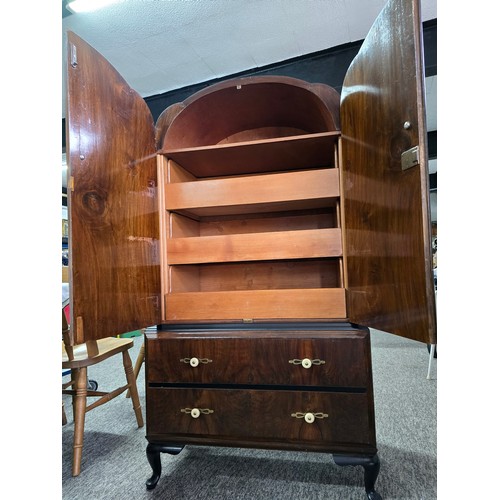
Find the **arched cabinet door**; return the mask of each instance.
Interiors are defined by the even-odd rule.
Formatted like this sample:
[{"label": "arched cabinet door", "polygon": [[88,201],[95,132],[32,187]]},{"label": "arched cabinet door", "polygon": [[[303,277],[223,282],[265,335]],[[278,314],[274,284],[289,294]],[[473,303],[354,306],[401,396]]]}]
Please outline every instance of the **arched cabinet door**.
[{"label": "arched cabinet door", "polygon": [[390,0],[376,20],[346,75],[341,96],[342,173],[343,205],[348,314],[351,321],[426,343],[436,343],[436,319],[432,264],[426,133],[420,7],[418,0]]},{"label": "arched cabinet door", "polygon": [[74,33],[68,32],[67,113],[68,207],[69,211],[71,288],[71,327],[74,344],[120,334],[158,323],[160,319],[160,261],[157,192],[157,176],[154,121],[145,101],[131,88],[105,58]]}]

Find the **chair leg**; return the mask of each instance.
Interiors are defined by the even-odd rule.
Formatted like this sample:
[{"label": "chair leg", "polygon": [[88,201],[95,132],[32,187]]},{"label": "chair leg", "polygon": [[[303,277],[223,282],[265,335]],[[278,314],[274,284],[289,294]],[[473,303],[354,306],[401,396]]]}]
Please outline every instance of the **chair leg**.
[{"label": "chair leg", "polygon": [[67,424],[67,419],[64,407],[64,402],[62,402],[62,424],[63,426]]},{"label": "chair leg", "polygon": [[[136,380],[136,382],[142,365],[144,361],[145,352],[145,348],[144,343],[143,343],[139,352],[136,362],[134,366],[134,376]],[[126,397],[130,399],[130,390],[131,389],[127,390]]]},{"label": "chair leg", "polygon": [[72,475],[77,476],[80,474],[82,451],[83,446],[84,430],[86,407],[87,391],[87,367],[71,370],[75,372],[76,388],[76,395],[74,399],[74,430],[73,453],[73,460]]},{"label": "chair leg", "polygon": [[[76,381],[77,371],[73,369],[72,368],[70,376],[71,378],[71,383],[70,388],[74,390],[76,390]],[[72,408],[73,420],[75,420],[75,412],[76,394],[75,394],[73,395],[72,396]]]},{"label": "chair leg", "polygon": [[132,402],[136,417],[137,421],[138,427],[144,427],[143,419],[141,407],[136,383],[136,379],[133,372],[131,359],[128,350],[122,351],[123,358],[123,362],[128,385],[131,395]]}]

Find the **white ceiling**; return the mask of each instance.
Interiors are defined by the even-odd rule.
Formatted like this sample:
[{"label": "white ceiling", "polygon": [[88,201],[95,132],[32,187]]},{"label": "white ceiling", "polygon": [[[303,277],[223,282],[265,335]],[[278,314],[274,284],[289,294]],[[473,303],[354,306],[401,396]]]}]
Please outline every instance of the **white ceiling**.
[{"label": "white ceiling", "polygon": [[[312,53],[347,43],[364,39],[374,20],[385,4],[387,0],[123,0],[97,11],[70,15],[63,18],[62,69],[63,83],[62,112],[65,117],[66,30],[71,30],[84,39],[104,56],[142,97],[146,97]],[[428,130],[437,130],[436,103],[437,77],[426,78],[427,112]],[[421,0],[422,21],[437,18],[437,0]],[[431,172],[437,169],[435,162],[431,166]]]},{"label": "white ceiling", "polygon": [[[145,97],[312,53],[364,38],[386,0],[122,0],[98,11],[71,15],[62,19],[63,37],[63,95],[65,88],[66,42],[65,32],[71,30],[88,42],[114,66],[132,88]],[[421,0],[423,21],[437,18],[437,0]],[[63,117],[65,112],[65,103],[63,98]]]}]

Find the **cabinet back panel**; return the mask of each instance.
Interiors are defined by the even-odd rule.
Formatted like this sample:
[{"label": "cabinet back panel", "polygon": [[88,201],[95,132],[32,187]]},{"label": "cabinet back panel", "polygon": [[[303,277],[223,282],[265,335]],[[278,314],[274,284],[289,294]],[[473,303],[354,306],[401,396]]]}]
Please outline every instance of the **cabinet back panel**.
[{"label": "cabinet back panel", "polygon": [[258,233],[272,231],[289,231],[331,228],[336,227],[335,215],[332,208],[319,211],[309,211],[302,213],[297,212],[280,215],[254,218],[246,218],[227,220],[202,220],[200,224],[200,236],[205,236],[230,234]]},{"label": "cabinet back panel", "polygon": [[267,81],[263,77],[256,79],[248,78],[224,82],[197,93],[184,102],[185,107],[173,120],[164,137],[163,148],[185,148],[223,143],[227,138],[246,131],[269,127],[282,129],[294,128],[312,133],[329,131],[338,129],[338,110],[339,96],[333,88],[324,89],[298,80],[285,77],[267,77]]},{"label": "cabinet back panel", "polygon": [[335,212],[333,208],[282,213],[274,214],[247,215],[235,217],[205,217],[197,220],[175,213],[170,212],[170,238],[176,238],[203,236],[212,236],[282,231],[291,231],[332,228],[337,227]]},{"label": "cabinet back panel", "polygon": [[309,288],[335,288],[340,287],[339,267],[337,259],[313,259],[305,261],[275,261],[175,266],[171,266],[170,273],[171,292],[219,291]]},{"label": "cabinet back panel", "polygon": [[195,237],[200,236],[200,225],[199,221],[183,216],[174,213],[170,213],[169,216],[170,221],[169,230],[169,238],[174,238]]},{"label": "cabinet back panel", "polygon": [[201,291],[200,286],[200,265],[189,265],[187,266],[169,266],[169,292],[196,292]]},{"label": "cabinet back panel", "polygon": [[307,130],[299,128],[287,127],[260,127],[241,131],[229,136],[217,143],[220,144],[230,144],[240,142],[256,141],[281,137],[287,137],[308,134]]},{"label": "cabinet back panel", "polygon": [[165,179],[167,183],[189,182],[198,180],[195,176],[180,166],[179,164],[172,160],[168,160],[164,157],[167,163],[168,167],[167,167]]}]

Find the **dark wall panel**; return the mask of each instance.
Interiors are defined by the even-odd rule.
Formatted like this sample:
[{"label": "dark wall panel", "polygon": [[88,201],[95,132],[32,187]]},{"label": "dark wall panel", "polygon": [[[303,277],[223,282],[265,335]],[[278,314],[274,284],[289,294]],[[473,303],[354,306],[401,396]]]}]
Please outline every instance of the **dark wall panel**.
[{"label": "dark wall panel", "polygon": [[425,70],[425,77],[437,75],[437,18],[423,23],[423,36],[424,48]]},{"label": "dark wall panel", "polygon": [[437,131],[431,131],[427,133],[428,145],[428,155],[429,159],[436,159],[437,157]]},{"label": "dark wall panel", "polygon": [[219,82],[237,77],[252,76],[275,75],[292,77],[315,83],[324,83],[333,87],[340,93],[347,69],[360,48],[362,41],[329,49],[310,55],[304,56],[279,63],[260,68],[256,68],[218,79],[208,81],[162,94],[145,98],[156,122],[156,120],[163,110],[172,104],[182,101],[199,90]]}]

